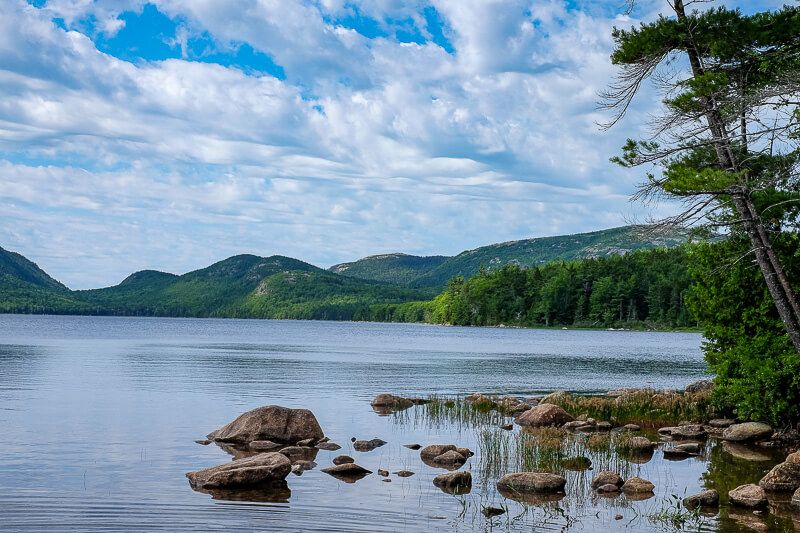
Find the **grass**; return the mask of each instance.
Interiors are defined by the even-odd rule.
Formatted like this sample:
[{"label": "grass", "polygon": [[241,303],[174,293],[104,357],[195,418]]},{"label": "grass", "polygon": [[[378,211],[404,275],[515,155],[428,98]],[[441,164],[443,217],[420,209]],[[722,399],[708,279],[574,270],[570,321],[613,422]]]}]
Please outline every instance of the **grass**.
[{"label": "grass", "polygon": [[498,426],[506,422],[507,418],[489,405],[476,405],[459,398],[447,398],[433,395],[428,397],[429,402],[414,406],[410,409],[393,413],[393,421],[402,424],[412,423],[414,427],[439,428],[446,426],[453,427],[461,431],[478,427]]},{"label": "grass", "polygon": [[606,420],[616,425],[622,425],[632,423],[651,428],[677,424],[682,421],[697,421],[706,420],[713,411],[710,399],[710,392],[690,393],[667,392],[644,389],[627,393],[620,397],[598,396],[581,396],[562,394],[555,396],[550,403],[558,405],[573,415],[585,414],[599,420]]}]

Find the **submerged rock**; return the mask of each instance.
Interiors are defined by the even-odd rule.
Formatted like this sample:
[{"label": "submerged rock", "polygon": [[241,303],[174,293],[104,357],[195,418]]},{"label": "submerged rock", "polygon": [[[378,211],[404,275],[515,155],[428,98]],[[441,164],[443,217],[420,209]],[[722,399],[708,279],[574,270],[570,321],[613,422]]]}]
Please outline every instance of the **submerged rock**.
[{"label": "submerged rock", "polygon": [[471,491],[472,481],[471,473],[467,471],[459,471],[440,474],[433,478],[433,484],[445,492],[452,494],[466,494]]},{"label": "submerged rock", "polygon": [[421,445],[416,443],[411,443],[413,444],[404,444],[403,446],[409,449],[414,450],[418,450],[422,447]]},{"label": "submerged rock", "polygon": [[487,506],[482,508],[482,514],[488,518],[490,518],[494,516],[498,516],[503,514],[507,511],[501,508],[491,506]]},{"label": "submerged rock", "polygon": [[618,473],[608,470],[604,470],[596,474],[591,485],[594,490],[601,486],[610,484],[619,488],[623,485],[624,481]]},{"label": "submerged rock", "polygon": [[715,490],[711,489],[709,490],[704,490],[699,493],[689,496],[683,499],[683,505],[688,509],[695,509],[699,507],[715,507],[719,505],[719,493]]},{"label": "submerged rock", "polygon": [[399,477],[403,477],[404,478],[413,476],[415,473],[411,471],[407,470],[400,470],[393,473]]},{"label": "submerged rock", "polygon": [[743,460],[764,462],[773,460],[772,455],[767,451],[742,444],[727,442],[723,442],[723,450],[733,456]]},{"label": "submerged rock", "polygon": [[800,452],[796,452],[789,455],[784,462],[777,465],[760,480],[759,485],[768,491],[781,491],[785,492],[794,491],[800,487]]},{"label": "submerged rock", "polygon": [[268,440],[257,440],[249,443],[248,448],[252,451],[269,451],[276,450],[284,446],[284,445]]},{"label": "submerged rock", "polygon": [[562,426],[566,423],[575,420],[566,411],[557,405],[545,403],[540,403],[539,405],[521,413],[515,420],[518,425],[530,427],[558,426]]},{"label": "submerged rock", "polygon": [[273,405],[255,408],[241,415],[234,420],[209,434],[208,438],[213,441],[245,445],[253,441],[268,440],[285,444],[293,444],[305,439],[322,439],[324,435],[314,414],[306,409],[294,409]]},{"label": "submerged rock", "polygon": [[332,442],[326,441],[327,442],[322,442],[318,443],[315,447],[318,449],[329,451],[335,451],[341,449],[341,446],[337,444]]},{"label": "submerged rock", "polygon": [[372,473],[372,472],[354,463],[345,463],[338,465],[322,469],[320,471],[347,482],[353,482],[366,476]]},{"label": "submerged rock", "polygon": [[374,438],[370,440],[357,440],[353,442],[353,447],[356,451],[363,452],[369,452],[388,443],[378,438]]},{"label": "submerged rock", "polygon": [[279,450],[280,453],[290,458],[294,463],[298,460],[307,460],[311,461],[315,459],[318,452],[316,448],[301,446],[289,446]]},{"label": "submerged rock", "polygon": [[592,463],[590,459],[586,457],[582,456],[567,458],[561,461],[561,465],[564,469],[572,471],[584,471],[590,469],[592,465]]},{"label": "submerged rock", "polygon": [[599,493],[606,493],[604,494],[618,493],[621,491],[620,487],[614,484],[605,484],[601,485],[595,489]]},{"label": "submerged rock", "polygon": [[199,440],[195,440],[195,443],[202,445],[204,445],[204,446],[209,444],[213,441],[206,439],[201,439]]},{"label": "submerged rock", "polygon": [[191,486],[196,489],[209,489],[243,487],[261,485],[284,481],[291,470],[291,462],[287,457],[279,453],[268,452],[198,471],[190,472],[186,474]]},{"label": "submerged rock", "polygon": [[503,475],[497,483],[498,489],[523,493],[535,493],[550,494],[563,492],[566,484],[566,479],[562,476],[550,473],[528,472],[520,472]]},{"label": "submerged rock", "polygon": [[734,424],[725,429],[722,436],[723,440],[735,442],[751,442],[769,439],[773,433],[772,427],[764,423],[758,422],[747,422],[739,424]]},{"label": "submerged rock", "polygon": [[765,490],[758,485],[752,484],[748,484],[737,487],[728,493],[729,499],[732,505],[743,507],[750,509],[763,509],[767,507],[768,503]]}]

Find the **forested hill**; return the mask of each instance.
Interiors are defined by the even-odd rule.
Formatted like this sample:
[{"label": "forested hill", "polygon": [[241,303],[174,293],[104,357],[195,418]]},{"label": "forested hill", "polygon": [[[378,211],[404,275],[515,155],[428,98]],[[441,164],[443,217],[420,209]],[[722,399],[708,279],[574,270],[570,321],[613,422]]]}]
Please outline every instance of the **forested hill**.
[{"label": "forested hill", "polygon": [[350,263],[335,265],[328,270],[357,278],[385,281],[416,287],[443,288],[448,281],[455,276],[470,278],[482,269],[493,270],[509,264],[525,267],[539,266],[553,261],[605,257],[623,254],[642,249],[675,247],[687,241],[687,234],[678,230],[656,233],[641,226],[626,226],[593,232],[562,236],[537,238],[499,243],[465,251],[453,257],[434,256],[424,257],[395,254],[372,256]]}]

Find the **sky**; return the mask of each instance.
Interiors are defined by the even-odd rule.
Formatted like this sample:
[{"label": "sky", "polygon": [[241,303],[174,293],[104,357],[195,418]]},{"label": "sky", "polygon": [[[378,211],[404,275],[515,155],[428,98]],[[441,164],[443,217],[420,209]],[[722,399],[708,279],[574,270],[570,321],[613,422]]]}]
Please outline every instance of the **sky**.
[{"label": "sky", "polygon": [[[399,252],[421,255],[448,255],[494,242],[605,229],[669,211],[670,205],[644,206],[629,201],[645,170],[625,170],[609,162],[628,137],[646,137],[645,124],[658,99],[646,92],[617,127],[605,132],[597,125],[609,117],[597,108],[598,94],[613,78],[611,28],[651,20],[668,8],[663,0],[641,0],[629,15],[623,0],[1,0],[0,5],[0,246],[23,254],[72,289],[114,285],[136,270],[151,269],[183,273],[239,253],[291,256],[323,267],[373,254]],[[719,2],[752,11],[781,5],[780,1]]]}]

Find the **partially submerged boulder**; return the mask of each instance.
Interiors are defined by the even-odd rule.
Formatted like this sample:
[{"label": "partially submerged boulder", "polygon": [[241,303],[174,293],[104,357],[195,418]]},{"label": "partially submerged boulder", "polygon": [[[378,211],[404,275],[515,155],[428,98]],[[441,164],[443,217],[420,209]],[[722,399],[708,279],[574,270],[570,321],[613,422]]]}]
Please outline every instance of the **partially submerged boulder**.
[{"label": "partially submerged boulder", "polygon": [[466,457],[455,450],[450,450],[442,454],[433,458],[431,462],[435,464],[444,466],[445,467],[459,467],[466,462]]},{"label": "partially submerged boulder", "polygon": [[306,439],[322,439],[324,435],[314,414],[306,409],[294,409],[273,405],[255,408],[241,415],[231,422],[209,434],[208,438],[213,441],[247,446],[250,442],[267,440],[283,444],[293,444]]},{"label": "partially submerged boulder", "polygon": [[658,443],[650,441],[648,438],[640,436],[635,436],[622,443],[619,447],[633,453],[647,453],[652,452]]},{"label": "partially submerged boulder", "polygon": [[592,481],[591,487],[595,490],[601,486],[610,484],[615,486],[618,488],[623,485],[624,481],[618,473],[608,470],[603,470],[596,474]]},{"label": "partially submerged boulder", "polygon": [[796,452],[789,455],[784,462],[777,465],[760,480],[759,485],[767,491],[778,491],[785,492],[794,491],[800,487],[800,452]]},{"label": "partially submerged boulder", "polygon": [[198,471],[190,472],[186,474],[191,486],[196,489],[207,489],[248,487],[273,484],[279,482],[283,482],[291,471],[291,461],[283,454],[271,452],[257,454],[251,457],[229,462],[224,464]]},{"label": "partially submerged boulder", "polygon": [[371,402],[372,407],[404,409],[409,407],[414,404],[412,400],[399,396],[387,393],[383,393],[377,395]]},{"label": "partially submerged boulder", "polygon": [[471,491],[472,481],[472,477],[470,471],[460,471],[456,472],[451,472],[437,475],[433,480],[433,484],[445,492],[452,494],[466,494]]},{"label": "partially submerged boulder", "polygon": [[378,438],[374,438],[370,440],[357,440],[353,442],[353,447],[356,451],[363,452],[369,452],[388,443]]},{"label": "partially submerged boulder", "polygon": [[674,440],[691,440],[702,439],[707,436],[707,432],[703,426],[699,424],[690,424],[688,425],[683,425],[672,428],[670,434]]},{"label": "partially submerged boulder", "polygon": [[548,494],[563,493],[566,483],[566,479],[562,476],[550,473],[529,472],[507,473],[497,483],[498,490],[510,491],[522,493],[533,493]]},{"label": "partially submerged boulder", "polygon": [[515,420],[518,425],[530,427],[562,426],[566,423],[574,420],[572,416],[559,406],[553,404],[541,403],[539,405],[523,412]]},{"label": "partially submerged boulder", "polygon": [[339,465],[353,463],[355,462],[353,458],[349,456],[345,455],[339,455],[332,460],[333,465]]},{"label": "partially submerged boulder", "polygon": [[768,506],[768,502],[765,490],[758,485],[752,484],[746,484],[738,487],[730,491],[728,495],[731,504],[737,506],[752,509],[763,509]]},{"label": "partially submerged boulder", "polygon": [[638,477],[629,478],[622,486],[622,490],[626,493],[633,494],[652,494],[654,491],[655,485],[649,481]]},{"label": "partially submerged boulder", "polygon": [[342,464],[322,469],[320,471],[347,482],[353,482],[366,476],[372,473],[372,472],[354,463],[344,463]]},{"label": "partially submerged boulder", "polygon": [[423,461],[427,462],[431,462],[435,457],[440,456],[446,452],[451,451],[456,451],[457,447],[452,444],[434,444],[424,447],[420,452],[420,456]]},{"label": "partially submerged boulder", "polygon": [[773,428],[765,423],[757,422],[744,422],[746,423],[734,424],[725,429],[722,436],[723,440],[734,442],[752,442],[769,439],[773,433]]},{"label": "partially submerged boulder", "polygon": [[719,505],[719,493],[715,490],[711,489],[709,490],[704,490],[696,494],[687,497],[683,499],[683,505],[688,509],[695,509],[699,507],[715,507]]}]

